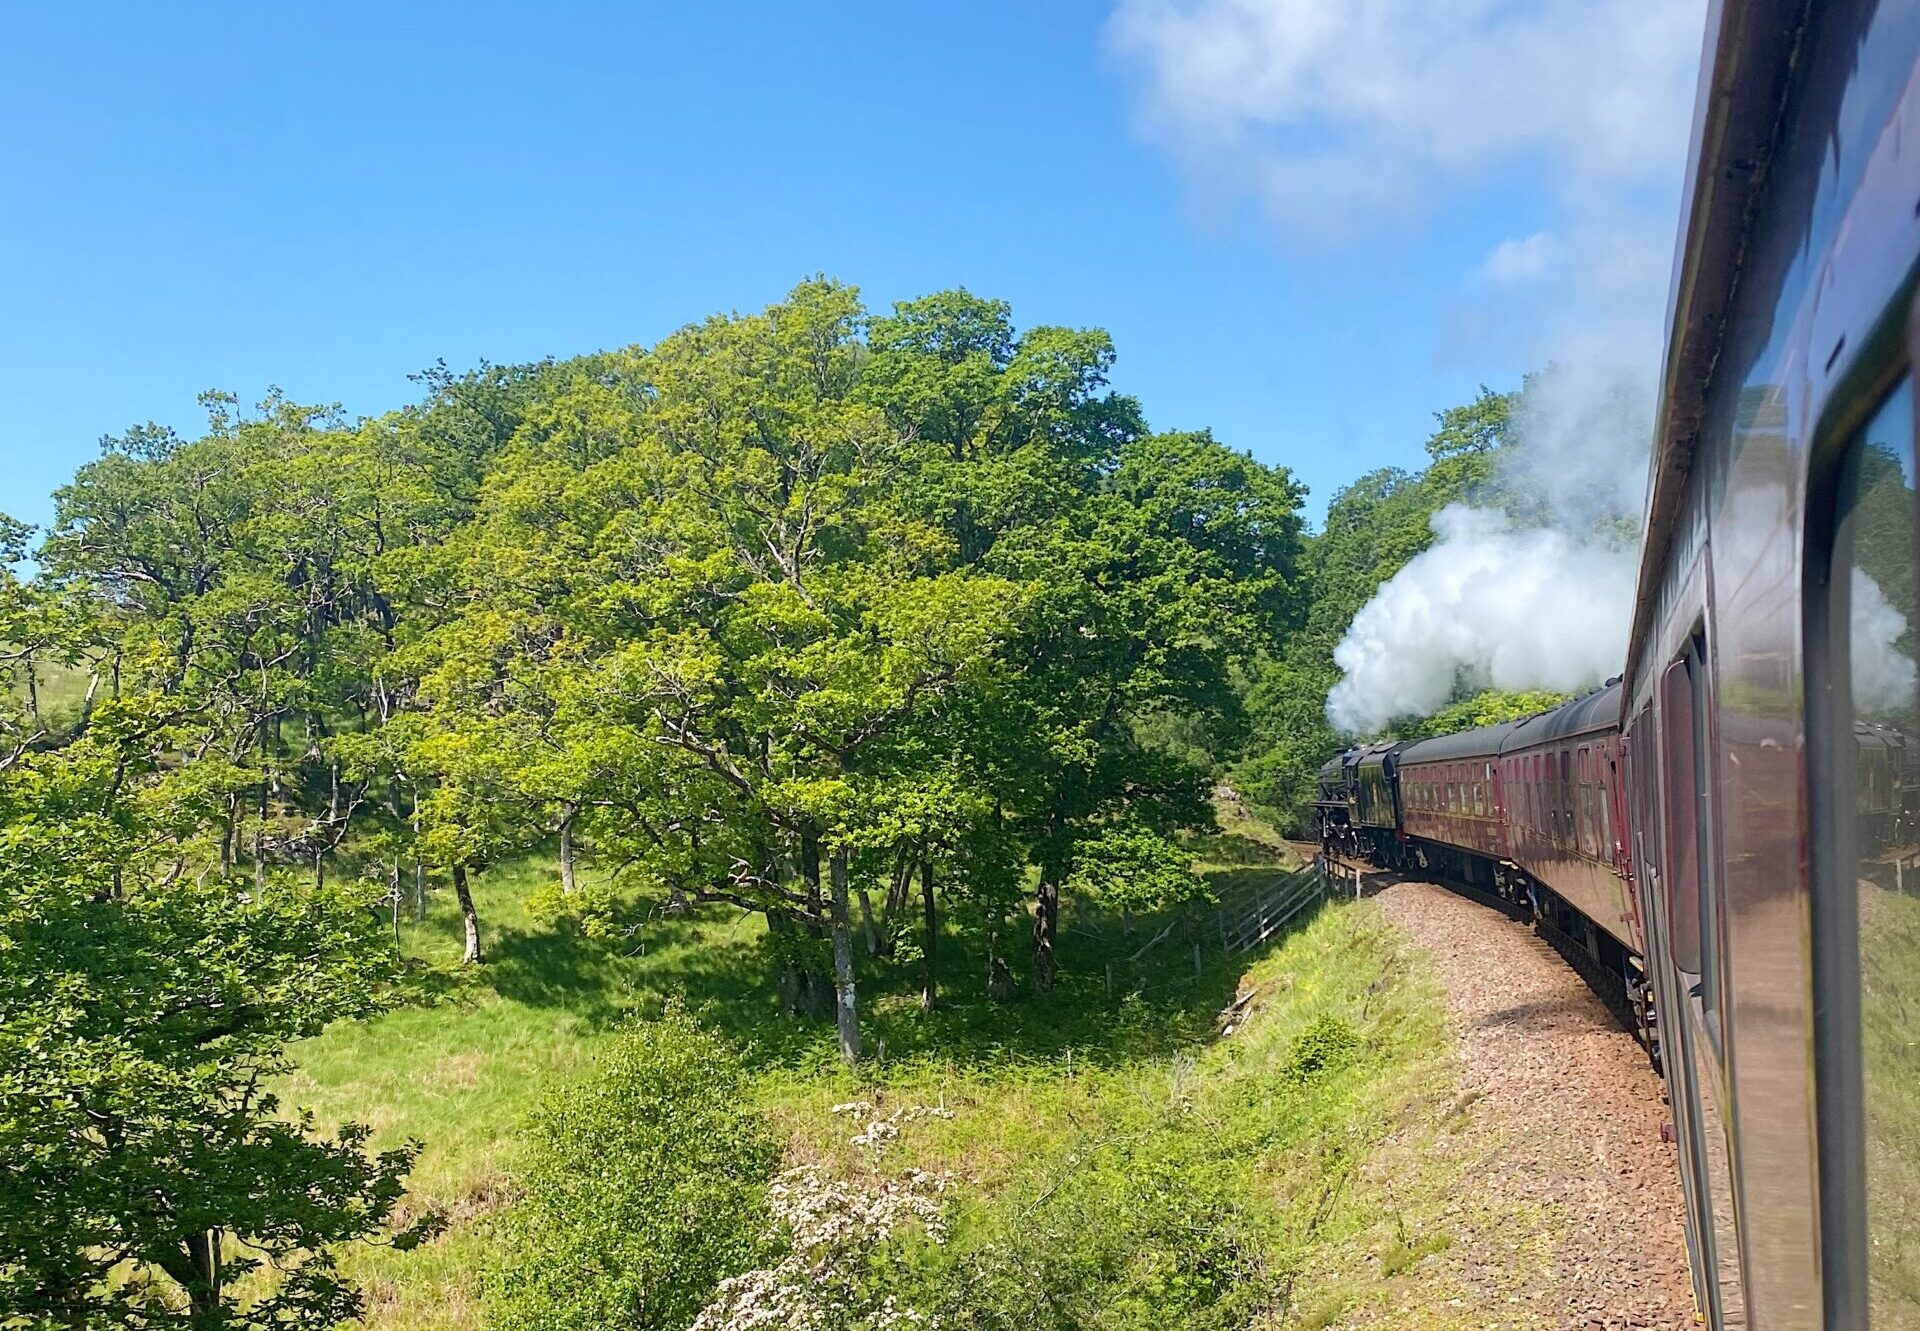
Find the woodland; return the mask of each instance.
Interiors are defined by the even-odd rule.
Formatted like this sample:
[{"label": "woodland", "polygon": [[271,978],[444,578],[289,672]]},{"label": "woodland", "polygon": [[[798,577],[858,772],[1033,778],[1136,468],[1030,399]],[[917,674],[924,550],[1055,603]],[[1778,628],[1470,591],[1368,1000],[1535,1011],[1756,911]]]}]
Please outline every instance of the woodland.
[{"label": "woodland", "polygon": [[[1194,1049],[1255,973],[1203,949],[1206,913],[1240,877],[1297,867],[1284,838],[1306,835],[1316,768],[1342,744],[1323,715],[1336,643],[1378,586],[1430,542],[1432,513],[1491,484],[1521,394],[1490,392],[1437,414],[1426,470],[1370,472],[1339,493],[1311,532],[1296,479],[1201,429],[1162,431],[1109,382],[1116,349],[1101,330],[1015,325],[1008,305],[955,289],[870,312],[851,286],[814,278],[760,312],[709,317],[644,348],[416,376],[417,401],[379,416],[208,392],[203,434],[142,425],[110,438],[59,492],[48,529],[0,526],[0,1327],[579,1327],[1234,1326],[1308,1298],[1312,1244],[1377,1221],[1349,1172],[1389,1127],[1387,1086],[1438,1036],[1389,940],[1359,915],[1319,918],[1280,945],[1295,1003],[1217,1067]],[[1432,733],[1531,711],[1554,699],[1461,689],[1455,705],[1398,733]],[[1283,1146],[1309,1170],[1276,1201],[1249,1201],[1261,1160]]]}]

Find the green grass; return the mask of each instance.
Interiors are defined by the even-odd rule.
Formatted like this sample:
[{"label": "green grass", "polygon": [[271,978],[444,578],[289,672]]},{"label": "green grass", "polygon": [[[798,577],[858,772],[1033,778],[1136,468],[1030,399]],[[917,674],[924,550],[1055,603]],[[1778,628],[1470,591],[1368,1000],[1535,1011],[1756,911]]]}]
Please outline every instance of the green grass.
[{"label": "green grass", "polygon": [[[1042,1215],[1107,1194],[1075,1190],[1086,1172],[1159,1169],[1229,1200],[1257,1238],[1259,1279],[1274,1317],[1303,1318],[1299,1285],[1317,1245],[1381,1233],[1399,1203],[1355,1182],[1410,1109],[1445,1104],[1448,1076],[1438,1002],[1422,966],[1368,903],[1330,906],[1255,957],[1223,958],[1212,914],[1195,909],[1137,963],[1127,958],[1168,922],[1069,914],[1063,920],[1059,989],[999,1007],[983,1000],[984,958],[957,935],[942,939],[943,1003],[932,1015],[918,1010],[916,969],[861,957],[863,1030],[871,1058],[856,1074],[839,1066],[830,1024],[781,1017],[759,919],[719,908],[653,919],[612,945],[528,916],[520,902],[551,875],[544,863],[496,867],[474,880],[488,962],[457,977],[444,1001],[333,1031],[300,1047],[284,1099],[314,1109],[324,1124],[349,1118],[372,1124],[382,1145],[413,1137],[424,1143],[408,1207],[435,1206],[453,1220],[447,1234],[413,1254],[356,1246],[342,1262],[368,1290],[370,1327],[475,1328],[484,1325],[477,1273],[490,1243],[489,1217],[514,1195],[523,1120],[555,1081],[581,1069],[624,1020],[652,1015],[674,997],[747,1049],[758,1101],[792,1156],[850,1171],[908,1166],[953,1170],[982,1227],[1033,1203]],[[878,1160],[848,1144],[851,1126],[828,1107],[858,1097],[884,1105],[944,1105],[954,1116],[917,1121]],[[443,884],[424,924],[404,926],[403,947],[426,965],[457,972],[460,919]],[[1281,871],[1269,861],[1213,866],[1217,885]],[[1231,1038],[1218,1038],[1216,1016],[1248,989],[1256,995]],[[1316,1282],[1312,1294],[1328,1317],[1362,1297]],[[1398,1261],[1414,1269],[1439,1240],[1421,1232]],[[1249,858],[1237,844],[1217,859]]]},{"label": "green grass", "polygon": [[1920,1035],[1920,899],[1865,882],[1861,884],[1863,1062],[1866,1097],[1870,1301],[1873,1325],[1901,1331],[1920,1329]]},{"label": "green grass", "polygon": [[[37,695],[42,723],[55,732],[65,731],[78,724],[91,676],[86,666],[66,666],[55,662],[41,661],[36,664],[34,691]],[[27,705],[29,694],[24,666],[16,665],[0,679],[11,677],[3,691],[11,695],[23,708]]]}]

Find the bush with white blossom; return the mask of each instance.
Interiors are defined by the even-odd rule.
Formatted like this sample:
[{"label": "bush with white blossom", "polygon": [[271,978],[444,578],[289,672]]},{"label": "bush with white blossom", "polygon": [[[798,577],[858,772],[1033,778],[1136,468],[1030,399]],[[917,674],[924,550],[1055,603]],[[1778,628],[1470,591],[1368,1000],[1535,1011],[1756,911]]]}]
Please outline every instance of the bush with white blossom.
[{"label": "bush with white blossom", "polygon": [[883,1265],[876,1260],[886,1244],[909,1231],[938,1246],[946,1240],[942,1200],[951,1178],[917,1169],[876,1183],[835,1179],[818,1166],[805,1165],[782,1172],[768,1189],[767,1201],[774,1220],[770,1237],[783,1251],[777,1262],[722,1281],[712,1301],[693,1323],[692,1331],[910,1331],[935,1325],[927,1316],[903,1304],[887,1284]]}]

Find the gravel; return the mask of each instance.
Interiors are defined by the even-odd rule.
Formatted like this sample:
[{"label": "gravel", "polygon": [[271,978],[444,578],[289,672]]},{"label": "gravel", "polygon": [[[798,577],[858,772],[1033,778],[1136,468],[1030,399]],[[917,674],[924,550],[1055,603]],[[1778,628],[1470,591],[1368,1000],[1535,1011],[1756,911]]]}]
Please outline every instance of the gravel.
[{"label": "gravel", "polygon": [[[1682,1328],[1696,1325],[1684,1246],[1682,1197],[1675,1150],[1660,1135],[1669,1115],[1661,1083],[1643,1052],[1567,965],[1531,930],[1433,884],[1401,881],[1377,893],[1380,910],[1430,954],[1444,993],[1461,1063],[1462,1103],[1473,1120],[1480,1184],[1496,1212],[1560,1216],[1543,1268],[1486,1273],[1482,1289],[1524,1290],[1531,1322],[1571,1328]],[[1466,1264],[1514,1259],[1512,1243],[1492,1242],[1457,1255]]]}]

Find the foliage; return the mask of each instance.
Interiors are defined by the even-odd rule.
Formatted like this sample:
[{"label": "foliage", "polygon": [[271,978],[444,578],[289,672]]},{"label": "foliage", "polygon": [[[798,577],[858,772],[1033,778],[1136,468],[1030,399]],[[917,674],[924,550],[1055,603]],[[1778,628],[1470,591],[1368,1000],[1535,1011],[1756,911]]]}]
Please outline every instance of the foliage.
[{"label": "foliage", "polygon": [[[1082,1140],[1073,1114],[1048,1111],[1015,1152],[1029,1176],[998,1187],[950,1245],[879,1242],[838,1251],[848,1325],[919,1311],[1035,1325],[1146,1325],[1156,1303],[1195,1326],[1244,1320],[1273,1290],[1275,1220],[1221,1153],[1181,1154],[1179,1095],[1139,1120],[1119,1091],[1210,1027],[1234,977],[1141,950],[1108,916],[1187,908],[1238,871],[1195,872],[1224,759],[1250,798],[1297,811],[1330,740],[1321,711],[1335,642],[1377,583],[1425,545],[1433,507],[1495,481],[1511,398],[1489,393],[1441,417],[1425,476],[1378,472],[1346,489],[1309,543],[1296,480],[1199,430],[1158,432],[1109,381],[1116,350],[1103,330],[1015,325],[1007,305],[955,289],[869,312],[853,288],[818,277],[761,311],[702,320],[649,347],[419,378],[421,401],[369,420],[271,393],[251,411],[214,392],[197,438],[146,424],[112,438],[60,493],[46,540],[0,520],[0,1013],[5,1195],[69,1201],[0,1210],[0,1294],[141,1326],[224,1309],[236,1325],[315,1324],[358,1306],[332,1264],[342,1239],[385,1237],[406,1251],[339,1256],[348,1272],[437,1269],[498,1241],[487,1289],[508,1325],[690,1325],[722,1279],[824,1251],[764,1236],[773,1139],[741,1102],[830,1078],[819,1031],[767,1018],[837,1009],[847,1054],[870,1026],[873,1077],[1036,1078],[1063,1056],[1109,1064],[1097,1116],[1126,1128],[1050,1191],[1034,1180]],[[363,1111],[376,1072],[390,1120],[438,1135],[407,1217],[443,1206],[465,1217],[451,1243],[411,1249],[435,1224],[394,1219],[414,1144],[347,1125],[326,1136],[293,1097]],[[456,981],[462,1004],[409,1010],[393,953],[424,936],[437,966],[452,935],[433,890],[451,879],[487,963]],[[543,1070],[610,1043],[606,1069],[547,1104],[523,1157],[510,1127]],[[765,1064],[677,1012],[615,1041],[620,1017],[692,993]],[[1056,992],[1042,1018],[1018,1001],[1009,956],[1032,928],[1031,989]],[[1030,1220],[1061,1252],[1040,1270],[1001,1260]],[[891,1311],[867,1299],[876,1262],[915,1293]],[[483,1218],[523,1164],[528,1196],[493,1228]],[[473,1114],[421,1106],[468,1086],[494,1096]],[[1345,1086],[1376,1053],[1372,1032],[1359,1056],[1319,1080]],[[1168,919],[1179,949],[1207,924],[1198,910]],[[1169,1187],[1190,1209],[1156,1213],[1152,1191]]]},{"label": "foliage", "polygon": [[1551,709],[1566,701],[1568,695],[1545,690],[1517,691],[1486,690],[1448,704],[1429,718],[1400,728],[1400,738],[1415,739],[1450,734],[1458,731],[1523,719]]},{"label": "foliage", "polygon": [[1205,880],[1195,873],[1192,854],[1153,830],[1137,823],[1120,823],[1104,827],[1075,843],[1072,867],[1066,883],[1078,893],[1107,909],[1145,913],[1183,904],[1208,894]]},{"label": "foliage", "polygon": [[[358,1312],[358,1295],[335,1275],[330,1245],[384,1233],[417,1148],[409,1143],[368,1156],[368,1129],[347,1123],[331,1136],[316,1133],[311,1114],[283,1111],[273,1080],[288,1069],[288,1045],[337,1021],[371,1016],[394,1002],[396,973],[378,924],[360,893],[275,881],[263,895],[227,877],[173,877],[156,872],[190,822],[190,810],[134,783],[151,770],[164,712],[155,700],[117,699],[100,703],[85,736],[62,750],[20,758],[0,782],[0,1090],[0,1302],[40,1325],[325,1327]],[[437,1227],[429,1217],[390,1236],[398,1246],[415,1245]],[[264,1267],[272,1278],[244,1283]]]},{"label": "foliage", "polygon": [[533,1120],[524,1197],[501,1221],[497,1264],[491,1273],[489,1301],[496,1325],[514,1331],[553,1329],[667,1331],[692,1325],[718,1282],[752,1266],[761,1251],[766,1182],[778,1159],[771,1135],[743,1103],[739,1052],[676,1006],[663,1016],[627,1032],[603,1053],[590,1077],[554,1090]]},{"label": "foliage", "polygon": [[936,1246],[946,1240],[940,1198],[948,1180],[917,1171],[873,1185],[833,1179],[817,1166],[803,1165],[781,1173],[766,1191],[774,1225],[767,1238],[781,1254],[775,1263],[725,1279],[693,1325],[693,1331],[896,1331],[926,1324],[926,1319],[900,1300],[887,1258],[904,1233],[915,1233]]}]

